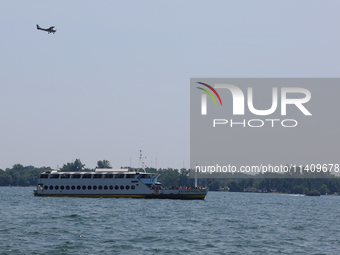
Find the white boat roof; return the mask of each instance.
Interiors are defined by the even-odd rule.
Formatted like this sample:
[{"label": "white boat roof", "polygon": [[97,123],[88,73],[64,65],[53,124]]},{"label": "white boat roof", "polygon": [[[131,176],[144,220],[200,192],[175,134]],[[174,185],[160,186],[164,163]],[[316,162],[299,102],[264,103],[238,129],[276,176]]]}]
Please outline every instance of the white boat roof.
[{"label": "white boat roof", "polygon": [[[154,173],[136,172],[132,172],[126,171],[126,169],[123,171],[107,171],[107,169],[101,169],[101,171],[97,171],[100,169],[98,169],[94,172],[59,172],[55,170],[53,170],[52,169],[51,174],[144,174],[155,175]],[[121,170],[123,170],[122,168]]]},{"label": "white boat roof", "polygon": [[97,168],[96,167],[95,172],[127,172],[127,169],[120,169],[104,168]]}]

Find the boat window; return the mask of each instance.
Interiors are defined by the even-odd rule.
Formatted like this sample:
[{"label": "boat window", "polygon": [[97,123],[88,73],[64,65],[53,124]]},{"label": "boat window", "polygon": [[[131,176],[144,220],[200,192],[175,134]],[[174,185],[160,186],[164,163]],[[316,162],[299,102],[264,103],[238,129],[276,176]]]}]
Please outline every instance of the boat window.
[{"label": "boat window", "polygon": [[110,185],[109,189],[110,187],[110,190],[113,190],[113,185]]},{"label": "boat window", "polygon": [[82,178],[85,179],[83,178],[90,179],[91,179],[92,175],[90,174],[84,174]]},{"label": "boat window", "polygon": [[75,190],[75,186],[74,185],[70,188],[73,190]]},{"label": "boat window", "polygon": [[122,186],[121,184],[120,189],[123,190],[124,188],[123,184]]},{"label": "boat window", "polygon": [[46,184],[44,187],[45,190],[48,190],[48,186]]},{"label": "boat window", "polygon": [[107,190],[108,188],[107,184],[106,186],[105,184],[104,189]]},{"label": "boat window", "polygon": [[127,184],[125,188],[128,190],[129,190],[130,186],[129,188],[129,184],[128,186]]},{"label": "boat window", "polygon": [[115,174],[115,178],[124,178],[124,174]]},{"label": "boat window", "polygon": [[82,176],[79,174],[73,174],[73,177],[71,178],[78,179]]},{"label": "boat window", "polygon": [[100,189],[98,190],[102,190],[102,186],[100,184],[98,188]]},{"label": "boat window", "polygon": [[86,186],[84,184],[82,187],[83,190],[86,190]]},{"label": "boat window", "polygon": [[63,190],[64,190],[64,186],[61,186],[60,189]]},{"label": "boat window", "polygon": [[119,188],[118,184],[117,186],[116,184],[115,189],[118,190]]},{"label": "boat window", "polygon": [[101,174],[95,174],[94,173],[93,178],[102,178],[103,175]]},{"label": "boat window", "polygon": [[96,184],[95,186],[94,184],[93,189],[96,190],[97,188]]},{"label": "boat window", "polygon": [[81,188],[80,184],[79,186],[78,184],[77,189],[80,190]]},{"label": "boat window", "polygon": [[53,186],[51,184],[50,189],[51,190],[53,190]]},{"label": "boat window", "polygon": [[47,174],[42,174],[41,173],[40,178],[45,179],[47,179],[49,175]]},{"label": "boat window", "polygon": [[105,178],[113,178],[113,174],[105,174]]},{"label": "boat window", "polygon": [[59,174],[50,174],[50,179],[54,178],[52,179],[58,179],[59,178]]},{"label": "boat window", "polygon": [[128,174],[127,173],[126,178],[135,178],[136,175],[134,174]]},{"label": "boat window", "polygon": [[141,175],[141,178],[147,179],[151,178],[150,174],[145,174]]},{"label": "boat window", "polygon": [[58,184],[57,186],[56,184],[55,189],[58,190],[59,188]]},{"label": "boat window", "polygon": [[70,174],[61,174],[61,177],[59,178],[66,179],[70,178]]},{"label": "boat window", "polygon": [[69,190],[70,188],[70,186],[66,186],[66,190]]},{"label": "boat window", "polygon": [[131,189],[134,190],[135,188],[134,184],[133,186],[132,184]]},{"label": "boat window", "polygon": [[88,189],[88,190],[92,190],[90,189],[92,188],[89,184]]}]

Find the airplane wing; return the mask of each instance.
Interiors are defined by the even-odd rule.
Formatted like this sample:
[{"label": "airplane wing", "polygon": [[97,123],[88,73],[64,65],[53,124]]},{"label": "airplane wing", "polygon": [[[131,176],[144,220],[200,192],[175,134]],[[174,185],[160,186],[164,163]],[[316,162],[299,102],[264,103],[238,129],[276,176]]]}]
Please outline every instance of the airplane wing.
[{"label": "airplane wing", "polygon": [[48,29],[51,30],[56,26],[52,26]]}]

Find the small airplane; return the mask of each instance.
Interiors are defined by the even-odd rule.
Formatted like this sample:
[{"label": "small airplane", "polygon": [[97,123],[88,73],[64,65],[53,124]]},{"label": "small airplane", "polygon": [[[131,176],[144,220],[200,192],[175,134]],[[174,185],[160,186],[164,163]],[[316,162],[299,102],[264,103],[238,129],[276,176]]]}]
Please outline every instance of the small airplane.
[{"label": "small airplane", "polygon": [[51,27],[47,29],[41,28],[38,24],[36,25],[38,30],[42,30],[48,32],[48,34],[53,33],[54,34],[57,30],[52,29],[56,26],[51,26]]}]

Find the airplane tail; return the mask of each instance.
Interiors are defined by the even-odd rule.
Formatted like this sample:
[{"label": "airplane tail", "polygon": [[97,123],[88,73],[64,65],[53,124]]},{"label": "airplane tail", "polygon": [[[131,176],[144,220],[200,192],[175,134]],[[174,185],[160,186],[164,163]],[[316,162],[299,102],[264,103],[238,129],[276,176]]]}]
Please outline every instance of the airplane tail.
[{"label": "airplane tail", "polygon": [[41,28],[37,23],[36,27],[37,25],[37,29],[41,29]]}]

